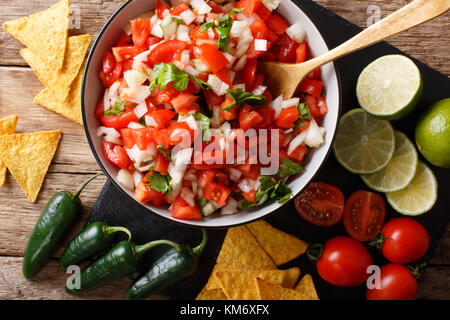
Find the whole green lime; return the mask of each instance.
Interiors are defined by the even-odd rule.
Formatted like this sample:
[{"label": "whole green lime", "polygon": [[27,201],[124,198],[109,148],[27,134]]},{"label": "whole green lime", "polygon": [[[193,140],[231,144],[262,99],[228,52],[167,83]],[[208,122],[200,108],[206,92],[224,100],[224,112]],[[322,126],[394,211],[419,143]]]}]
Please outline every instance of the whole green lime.
[{"label": "whole green lime", "polygon": [[450,98],[446,98],[435,103],[422,114],[417,124],[415,132],[415,138],[418,149],[429,162],[439,167],[450,168]]}]

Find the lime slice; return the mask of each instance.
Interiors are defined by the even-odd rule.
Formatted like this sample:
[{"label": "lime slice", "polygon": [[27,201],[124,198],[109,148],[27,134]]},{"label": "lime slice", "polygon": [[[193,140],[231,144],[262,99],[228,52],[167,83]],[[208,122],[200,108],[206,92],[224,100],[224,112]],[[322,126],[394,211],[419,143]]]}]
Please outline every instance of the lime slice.
[{"label": "lime slice", "polygon": [[361,177],[368,187],[380,192],[391,192],[401,190],[407,187],[414,177],[416,172],[418,160],[418,154],[413,143],[409,140],[407,136],[401,132],[395,130],[395,150],[392,159],[385,168],[371,175],[362,175]]},{"label": "lime slice", "polygon": [[357,96],[360,106],[372,115],[381,119],[392,120],[402,118],[412,111],[418,103],[422,95],[422,80],[420,72],[418,68],[411,59],[401,55],[387,55],[377,59],[368,65],[361,73],[358,79],[356,91]]},{"label": "lime slice", "polygon": [[433,207],[437,199],[437,182],[432,170],[421,161],[419,161],[415,177],[405,189],[389,193],[386,193],[388,203],[398,212],[405,215],[416,216],[427,212]]},{"label": "lime slice", "polygon": [[394,131],[391,125],[388,121],[377,119],[371,116],[362,109],[352,109],[340,118],[340,124],[333,147],[334,153],[339,163],[348,170],[357,174],[371,174],[383,169],[389,162],[392,159],[395,147],[395,140]]}]

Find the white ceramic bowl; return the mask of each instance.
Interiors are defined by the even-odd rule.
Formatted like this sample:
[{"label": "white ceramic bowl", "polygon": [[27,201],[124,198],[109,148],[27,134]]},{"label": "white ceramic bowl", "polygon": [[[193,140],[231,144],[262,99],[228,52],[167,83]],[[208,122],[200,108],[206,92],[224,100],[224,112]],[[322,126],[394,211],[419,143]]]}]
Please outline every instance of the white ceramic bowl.
[{"label": "white ceramic bowl", "polygon": [[[103,54],[112,47],[123,33],[123,27],[133,18],[154,8],[156,0],[129,0],[120,7],[111,17],[102,29],[93,46],[88,58],[82,86],[82,106],[84,126],[88,140],[94,155],[105,174],[123,193],[135,201],[133,193],[122,187],[116,178],[118,169],[106,159],[101,150],[102,137],[97,137],[96,133],[99,123],[94,115],[96,105],[105,92],[99,75],[102,65]],[[325,161],[332,145],[337,128],[340,106],[340,88],[339,79],[333,63],[329,63],[321,68],[322,78],[326,92],[326,97],[328,108],[328,112],[323,121],[323,126],[326,130],[325,137],[325,142],[320,148],[312,150],[306,160],[305,172],[288,184],[294,196],[304,189],[313,178]],[[233,215],[222,215],[216,213],[199,221],[190,221],[171,218],[170,211],[164,208],[158,208],[142,204],[138,202],[142,207],[147,209],[149,214],[154,213],[171,221],[193,226],[211,228],[223,228],[247,223],[265,217],[281,207],[279,203],[275,202],[252,209],[243,211]],[[277,10],[290,24],[300,21],[306,32],[308,43],[314,56],[319,55],[329,50],[319,31],[305,13],[290,0],[282,0]]]}]

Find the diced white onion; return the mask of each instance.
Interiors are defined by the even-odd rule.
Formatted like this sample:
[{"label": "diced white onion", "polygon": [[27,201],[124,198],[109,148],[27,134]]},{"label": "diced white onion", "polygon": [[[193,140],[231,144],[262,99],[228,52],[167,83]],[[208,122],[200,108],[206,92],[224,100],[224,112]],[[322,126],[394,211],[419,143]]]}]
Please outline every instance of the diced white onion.
[{"label": "diced white onion", "polygon": [[297,42],[300,43],[304,41],[306,36],[306,35],[305,31],[300,22],[296,22],[286,29],[286,34],[291,38]]},{"label": "diced white onion", "polygon": [[193,76],[196,76],[201,73],[196,69],[193,67],[189,65],[187,65],[184,70],[186,72]]},{"label": "diced white onion", "polygon": [[267,40],[265,39],[255,39],[254,43],[254,47],[255,51],[267,51]]},{"label": "diced white onion", "polygon": [[215,34],[213,28],[209,28],[207,31],[207,32],[209,39],[213,40],[215,38]]},{"label": "diced white onion", "polygon": [[205,15],[203,14],[197,14],[195,22],[199,24],[202,24],[203,23],[205,19]]},{"label": "diced white onion", "polygon": [[[230,2],[222,6],[222,10],[224,13],[228,13],[235,7],[235,3],[233,2],[234,1]],[[216,0],[217,3],[221,3],[225,1],[218,1]]]},{"label": "diced white onion", "polygon": [[139,119],[145,115],[148,111],[148,110],[147,106],[145,102],[141,103],[139,103],[133,110],[138,119]]},{"label": "diced white onion", "polygon": [[318,126],[315,120],[311,119],[308,129],[306,130],[307,134],[305,140],[305,144],[310,147],[315,148],[319,147],[324,141],[321,131]]},{"label": "diced white onion", "polygon": [[191,161],[192,154],[193,152],[193,148],[186,148],[178,151],[174,157],[175,159],[174,158],[175,167],[179,170],[183,170],[183,172],[186,170],[187,166]]},{"label": "diced white onion", "polygon": [[145,66],[143,62],[146,62],[148,57],[148,55],[150,52],[150,50],[148,50],[137,55],[133,58],[133,62],[132,69],[139,70],[140,70]]},{"label": "diced white onion", "polygon": [[190,207],[195,207],[195,199],[194,201],[195,196],[194,194],[189,188],[183,187],[181,191],[181,197],[188,203]]},{"label": "diced white onion", "polygon": [[280,0],[262,0],[263,5],[267,8],[272,11],[276,9],[280,3],[282,1]]},{"label": "diced white onion", "polygon": [[107,135],[113,138],[119,138],[120,136],[120,134],[116,129],[102,126],[100,126],[97,130],[97,136]]},{"label": "diced white onion", "polygon": [[234,199],[231,196],[227,205],[221,209],[221,214],[224,215],[228,215],[237,213],[239,211],[238,208],[238,202]]},{"label": "diced white onion", "polygon": [[304,131],[303,131],[290,141],[287,153],[289,155],[299,146],[303,144],[307,135],[307,130],[306,130]]},{"label": "diced white onion", "polygon": [[281,95],[272,101],[272,103],[268,106],[271,108],[275,110],[274,120],[277,120],[281,112],[282,108],[283,96]]},{"label": "diced white onion", "polygon": [[153,160],[153,155],[148,151],[150,150],[141,150],[136,146],[138,145],[133,145],[132,149],[124,148],[127,153],[130,159],[137,164],[140,164],[141,162],[145,162]]},{"label": "diced white onion", "polygon": [[236,59],[236,57],[226,52],[223,52],[224,55],[229,62],[229,63],[228,67],[229,66],[234,63],[234,62]]},{"label": "diced white onion", "polygon": [[236,84],[234,85],[234,89],[243,89],[241,90],[246,91],[245,83],[239,83],[241,84]]},{"label": "diced white onion", "polygon": [[228,76],[231,82],[233,82],[235,78],[236,74],[236,72],[231,70],[228,70]]},{"label": "diced white onion", "polygon": [[182,63],[185,65],[188,65],[190,61],[190,52],[188,50],[184,50],[183,52],[182,50],[180,61]]},{"label": "diced white onion", "polygon": [[243,54],[245,55],[242,55],[236,64],[233,69],[235,71],[241,71],[244,67],[247,61],[247,55]]},{"label": "diced white onion", "polygon": [[221,106],[213,106],[213,116],[211,120],[211,127],[213,128],[217,128],[220,126],[221,110],[222,110]]},{"label": "diced white onion", "polygon": [[238,181],[242,174],[243,173],[239,170],[233,168],[229,168],[230,174],[230,179],[233,181]]},{"label": "diced white onion", "polygon": [[124,78],[130,88],[134,88],[141,85],[147,78],[147,75],[144,73],[140,71],[136,70],[127,70],[124,74]]},{"label": "diced white onion", "polygon": [[135,186],[133,176],[129,171],[124,169],[120,169],[118,172],[117,177],[118,182],[127,189],[129,190],[133,190]]},{"label": "diced white onion", "polygon": [[188,170],[187,170],[185,174],[184,179],[188,181],[195,181],[197,180],[196,171],[194,169],[190,169]]},{"label": "diced white onion", "polygon": [[194,65],[195,69],[196,69],[201,73],[210,71],[209,70],[209,68],[199,59],[192,59],[192,61]]},{"label": "diced white onion", "polygon": [[162,31],[161,24],[162,20],[158,19],[157,19],[151,30],[151,35],[159,38],[163,38],[164,36],[163,29]]},{"label": "diced white onion", "polygon": [[247,26],[247,22],[245,21],[237,21],[237,20],[233,22],[230,32],[231,37],[236,38],[240,37],[242,33]]},{"label": "diced white onion", "polygon": [[254,181],[249,179],[242,179],[238,184],[238,186],[241,190],[242,192],[246,193],[252,191],[254,187]]},{"label": "diced white onion", "polygon": [[[108,97],[110,101],[110,106],[114,106],[116,101],[121,99],[120,98],[119,95],[118,90],[121,84],[121,82],[120,81],[116,81],[109,87],[108,96]],[[107,109],[108,111],[109,109],[109,108]],[[106,108],[106,106],[104,107]]]},{"label": "diced white onion", "polygon": [[145,128],[145,126],[137,122],[130,122],[127,127],[133,129],[138,129]]},{"label": "diced white onion", "polygon": [[113,143],[114,144],[121,144],[123,143],[121,139],[114,136],[107,135],[106,134],[103,138],[104,141]]},{"label": "diced white onion", "polygon": [[180,24],[178,27],[176,34],[176,39],[181,41],[190,42],[189,29],[189,27],[183,24]]},{"label": "diced white onion", "polygon": [[228,92],[226,91],[229,87],[230,86],[226,83],[220,80],[217,76],[210,74],[208,77],[208,82],[207,82],[215,93],[220,96],[225,94]]},{"label": "diced white onion", "polygon": [[143,179],[143,174],[137,171],[133,171],[133,178],[135,187],[137,187],[137,186]]},{"label": "diced white onion", "polygon": [[252,94],[255,95],[261,95],[266,91],[267,87],[268,86],[260,85],[252,91]]},{"label": "diced white onion", "polygon": [[127,88],[122,88],[120,96],[123,98],[132,101],[136,101],[136,103],[140,103],[139,102],[144,100],[150,95],[150,91],[148,86],[143,86],[141,85],[139,86]]},{"label": "diced white onion", "polygon": [[203,0],[191,0],[190,3],[191,6],[195,9],[196,9],[198,14],[205,14],[211,12],[212,8]]},{"label": "diced white onion", "polygon": [[206,216],[210,215],[211,214],[215,211],[215,208],[213,206],[211,201],[209,201],[202,209],[203,214]]},{"label": "diced white onion", "polygon": [[187,25],[189,25],[196,20],[196,16],[192,10],[188,9],[180,13],[180,17],[184,22]]},{"label": "diced white onion", "polygon": [[158,123],[155,121],[153,117],[149,115],[145,115],[144,119],[147,126],[150,127],[158,127]]},{"label": "diced white onion", "polygon": [[281,108],[283,109],[291,107],[296,106],[299,104],[300,99],[298,98],[290,98],[292,99],[284,100],[281,104]]},{"label": "diced white onion", "polygon": [[211,13],[206,14],[206,21],[209,22],[215,20],[217,20],[223,17],[225,15],[222,13],[215,13],[209,12]]},{"label": "diced white onion", "polygon": [[104,94],[103,102],[104,104],[104,111],[107,111],[112,108],[111,107],[109,96],[109,88],[106,88]]}]

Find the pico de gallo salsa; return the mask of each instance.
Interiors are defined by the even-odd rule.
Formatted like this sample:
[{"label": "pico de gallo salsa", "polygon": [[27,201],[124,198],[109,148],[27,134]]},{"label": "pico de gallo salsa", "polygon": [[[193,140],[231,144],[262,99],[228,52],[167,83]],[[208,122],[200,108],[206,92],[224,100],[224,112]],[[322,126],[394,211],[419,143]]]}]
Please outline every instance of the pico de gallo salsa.
[{"label": "pico de gallo salsa", "polygon": [[[265,61],[304,62],[310,55],[303,28],[299,22],[290,24],[275,11],[280,0],[203,1],[199,0],[165,2],[157,0],[155,10],[131,20],[115,45],[105,53],[99,76],[105,88],[104,94],[96,106],[95,115],[100,123],[97,134],[102,137],[102,150],[106,158],[119,168],[117,179],[124,187],[132,191],[139,202],[158,207],[167,205],[175,219],[199,220],[217,211],[221,214],[232,214],[268,201],[286,202],[292,195],[286,180],[302,172],[304,159],[310,149],[317,148],[324,142],[324,129],[320,126],[327,109],[320,69],[315,70],[301,83],[294,98],[272,97],[269,88],[265,87],[263,74],[258,72],[258,64]],[[278,141],[268,139],[268,154],[278,152],[279,170],[274,175],[262,175],[267,164],[249,159],[248,151],[252,144],[247,136],[242,141],[237,138],[239,129],[245,132],[252,129],[256,130],[257,148],[261,142],[262,129],[278,129]],[[200,142],[200,159],[192,146]],[[242,154],[229,152],[239,147],[246,151]],[[231,153],[234,162],[227,162]]]}]

